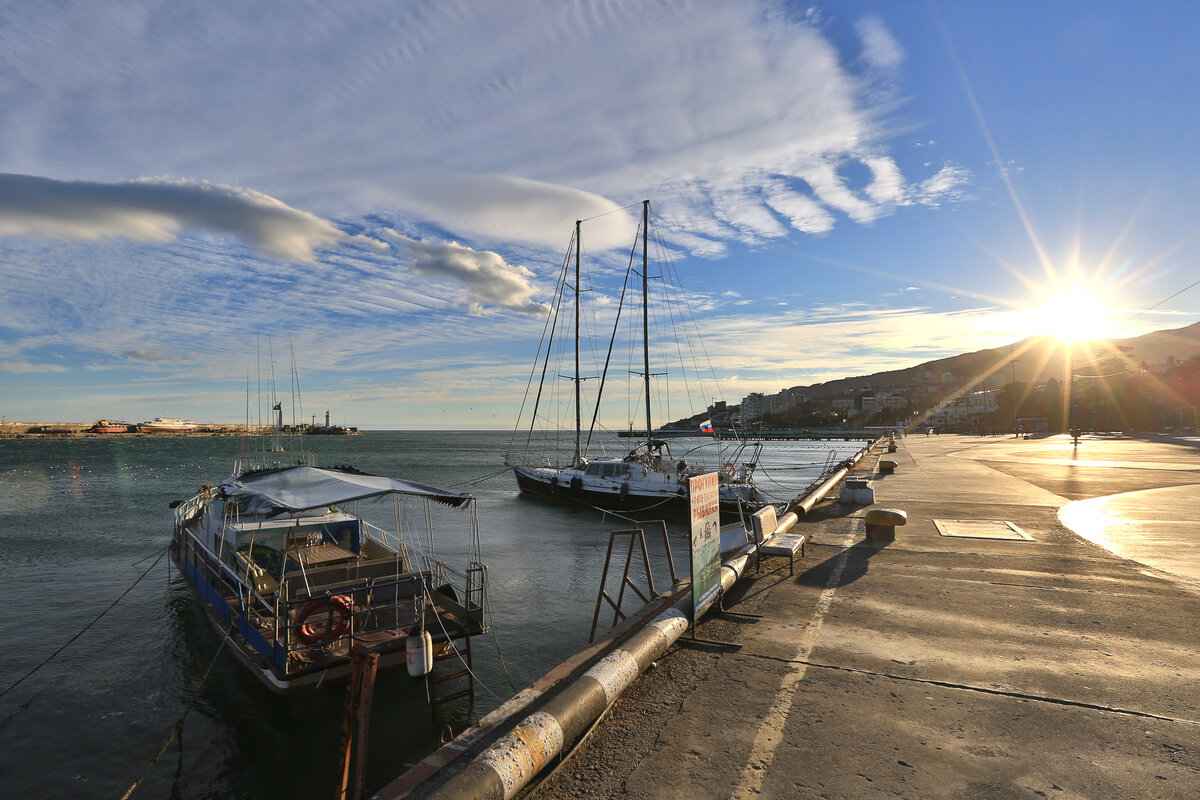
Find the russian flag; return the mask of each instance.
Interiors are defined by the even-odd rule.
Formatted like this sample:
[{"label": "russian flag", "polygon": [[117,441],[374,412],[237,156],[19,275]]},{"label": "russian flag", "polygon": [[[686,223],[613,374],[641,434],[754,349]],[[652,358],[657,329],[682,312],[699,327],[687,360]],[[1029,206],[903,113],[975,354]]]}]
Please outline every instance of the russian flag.
[{"label": "russian flag", "polygon": [[713,426],[711,420],[706,420],[700,424],[700,431],[703,433],[713,433]]}]

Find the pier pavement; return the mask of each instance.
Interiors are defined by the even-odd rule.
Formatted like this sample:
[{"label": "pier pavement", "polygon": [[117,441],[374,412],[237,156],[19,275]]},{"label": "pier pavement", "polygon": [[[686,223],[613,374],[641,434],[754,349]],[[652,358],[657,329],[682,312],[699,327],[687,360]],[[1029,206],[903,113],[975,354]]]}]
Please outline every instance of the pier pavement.
[{"label": "pier pavement", "polygon": [[[740,643],[740,649],[699,644],[676,646],[626,692],[572,757],[527,796],[539,798],[1033,798],[1200,798],[1200,442],[1084,437],[1076,447],[1066,435],[1033,440],[919,435],[900,440],[895,474],[874,476],[875,506],[904,509],[909,518],[891,543],[865,541],[863,516],[869,507],[823,502],[801,524],[811,536],[807,554],[790,577],[785,559],[764,560],[762,571],[741,582],[725,607],[742,615],[715,614],[700,623],[698,637]],[[1015,538],[967,538],[962,532]]]}]

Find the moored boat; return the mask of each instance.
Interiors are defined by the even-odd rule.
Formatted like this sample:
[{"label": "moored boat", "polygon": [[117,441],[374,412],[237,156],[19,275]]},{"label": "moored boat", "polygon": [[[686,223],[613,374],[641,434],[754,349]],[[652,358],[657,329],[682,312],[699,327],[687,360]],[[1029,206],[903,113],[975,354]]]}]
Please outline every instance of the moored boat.
[{"label": "moored boat", "polygon": [[[268,451],[238,455],[231,477],[177,505],[170,554],[220,635],[227,636],[239,661],[275,692],[287,693],[314,688],[348,676],[351,647],[377,651],[380,670],[404,664],[413,651],[427,665],[434,652],[455,649],[457,641],[483,632],[484,567],[479,560],[478,521],[474,497],[415,482],[360,472],[350,467],[318,468],[312,453],[278,448],[279,420],[274,446]],[[435,527],[446,522],[456,525],[464,540],[458,549],[464,563],[458,568],[433,556]]]},{"label": "moored boat", "polygon": [[147,433],[162,432],[184,432],[196,430],[198,428],[197,424],[190,420],[179,419],[159,416],[150,421],[139,423],[138,426],[139,431]]},{"label": "moored boat", "polygon": [[129,423],[111,421],[106,419],[100,419],[89,429],[89,432],[102,434],[123,433],[129,432],[131,427]]},{"label": "moored boat", "polygon": [[[709,472],[718,472],[721,513],[726,517],[745,516],[767,503],[752,479],[762,444],[743,441],[713,443],[711,422],[700,423],[693,435],[709,440],[709,444],[691,448],[675,457],[665,437],[659,438],[652,423],[652,377],[686,379],[686,366],[679,364],[659,372],[651,372],[649,280],[649,200],[642,203],[640,326],[623,348],[616,345],[621,315],[619,306],[604,364],[596,366],[596,375],[585,375],[580,363],[582,223],[577,222],[568,257],[564,259],[555,303],[547,323],[548,337],[542,366],[531,374],[531,390],[526,394],[536,398],[529,416],[530,426],[523,445],[516,445],[517,435],[504,461],[513,471],[521,492],[613,511],[687,513],[689,502],[689,478]],[[626,394],[644,400],[643,440],[624,456],[595,455],[588,452],[599,433],[599,410],[606,383],[614,380],[609,357],[622,349],[640,356],[626,373],[640,378]],[[542,410],[543,397],[550,392],[552,346],[556,340],[573,342],[574,373],[573,380],[574,449],[567,458],[548,457],[536,441],[535,425],[554,414]],[[598,376],[591,424],[585,432],[582,383]],[[670,320],[666,327],[679,335],[688,311],[675,307],[664,312]],[[630,279],[637,274],[631,257],[621,293],[622,305]],[[674,352],[694,353],[703,348],[672,341]],[[574,320],[573,336],[555,336],[555,329]],[[661,271],[665,292],[672,287],[679,298],[682,288],[671,286],[668,268]],[[532,375],[542,375],[536,394],[532,390]],[[569,273],[573,250],[574,276]],[[693,376],[703,368],[693,365]]]}]

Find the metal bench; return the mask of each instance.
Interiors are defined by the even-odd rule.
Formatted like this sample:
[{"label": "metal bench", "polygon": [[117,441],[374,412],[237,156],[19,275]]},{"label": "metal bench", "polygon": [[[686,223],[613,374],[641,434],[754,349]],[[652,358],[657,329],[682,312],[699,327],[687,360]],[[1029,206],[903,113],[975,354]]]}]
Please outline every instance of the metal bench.
[{"label": "metal bench", "polygon": [[799,550],[803,559],[806,536],[800,533],[778,532],[778,523],[774,507],[768,506],[755,512],[752,518],[752,524],[756,541],[760,542],[758,554],[775,555],[785,555],[789,557],[789,574],[794,575],[794,563],[796,551]]}]

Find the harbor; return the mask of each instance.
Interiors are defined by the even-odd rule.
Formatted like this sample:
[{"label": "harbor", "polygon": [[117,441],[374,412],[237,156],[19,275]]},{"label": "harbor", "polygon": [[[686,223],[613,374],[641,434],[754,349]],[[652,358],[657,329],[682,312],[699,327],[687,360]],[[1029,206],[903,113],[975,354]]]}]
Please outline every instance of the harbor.
[{"label": "harbor", "polygon": [[[9,439],[0,444],[4,464],[0,497],[0,579],[16,612],[0,621],[9,656],[0,667],[1,766],[6,791],[25,796],[120,796],[134,784],[186,714],[180,733],[143,777],[133,797],[204,795],[264,799],[331,795],[339,782],[340,739],[345,716],[343,683],[300,696],[277,697],[237,661],[208,623],[205,611],[166,554],[175,512],[168,504],[194,496],[200,486],[228,474],[236,438],[181,435]],[[628,525],[620,516],[523,497],[499,461],[510,432],[428,431],[366,431],[360,436],[322,436],[304,440],[323,466],[351,464],[368,473],[413,477],[475,496],[479,505],[482,560],[488,567],[487,634],[473,641],[474,697],[430,707],[423,681],[410,679],[404,667],[380,675],[375,687],[364,783],[369,792],[379,789],[564,662],[586,649],[610,531]],[[862,445],[772,443],[763,450],[758,485],[782,503],[807,486],[831,459],[840,461]],[[455,558],[454,539],[438,540],[437,556]],[[684,547],[672,521],[672,546]],[[436,673],[451,672],[453,663],[438,662]],[[391,512],[368,521],[390,525]],[[64,769],[46,772],[46,763],[62,764]]]},{"label": "harbor", "polygon": [[281,14],[247,3],[12,4],[4,30],[5,170],[0,172],[0,588],[0,795],[17,798],[443,800],[1122,800],[1200,798],[1200,328],[1195,144],[1193,5],[1147,4],[678,2],[297,4]]},{"label": "harbor", "polygon": [[[1200,543],[1196,536],[1197,440],[1118,436],[982,437],[920,434],[874,445],[846,471],[791,484],[792,497],[824,493],[778,521],[808,539],[794,557],[744,557],[720,604],[653,658],[538,774],[529,773],[510,795],[542,798],[683,796],[742,797],[859,797],[878,791],[904,796],[957,797],[1030,791],[1085,796],[1182,796],[1200,769],[1200,722],[1196,717]],[[248,797],[334,794],[344,691],[333,686],[302,698],[274,698],[222,650],[174,569],[165,592],[145,582],[121,600],[121,585],[153,565],[148,545],[165,542],[163,488],[181,495],[226,462],[219,439],[147,438],[11,442],[12,464],[52,447],[57,467],[18,467],[5,474],[5,585],[36,589],[52,555],[103,540],[85,561],[94,577],[56,586],[68,606],[21,603],[26,613],[4,625],[15,656],[5,668],[5,769],[9,786],[31,794],[121,793],[145,767],[179,716],[198,703],[163,762],[148,771],[138,793],[160,795],[182,788]],[[430,709],[420,684],[401,674],[379,678],[362,785],[377,797],[474,797],[448,783],[543,705],[629,641],[679,599],[668,582],[644,611],[589,644],[605,544],[621,518],[520,497],[509,485],[486,482],[472,489],[486,510],[482,533],[498,639],[475,646],[476,699]],[[442,433],[318,439],[325,461],[349,457],[371,469],[407,464],[448,483],[482,471],[478,450],[504,437]],[[99,527],[45,549],[18,536],[29,514],[66,535],[81,502]],[[828,460],[807,444],[769,444],[763,475],[778,477],[807,457],[811,474],[823,474]],[[53,652],[54,631],[84,628],[85,635],[18,686],[12,683]],[[905,513],[891,540],[868,536],[868,514],[883,509]],[[143,640],[131,620],[158,617],[166,606],[165,627]],[[31,767],[50,757],[71,765],[70,772],[53,777]],[[556,610],[553,626],[524,602],[535,585],[540,604]],[[71,726],[73,738],[54,736],[58,720]],[[144,518],[129,509],[149,502]],[[543,554],[531,568],[525,554]]]},{"label": "harbor", "polygon": [[[93,422],[0,422],[0,439],[34,438],[125,438],[141,436],[258,436],[269,435],[274,427],[270,424],[197,423],[177,419],[178,425],[163,424],[160,417],[157,424],[153,421],[138,423],[112,421],[104,419]],[[320,435],[359,435],[358,427],[332,425],[326,411],[325,423],[319,426],[315,420],[309,425],[286,425],[285,430],[288,434]]]}]

